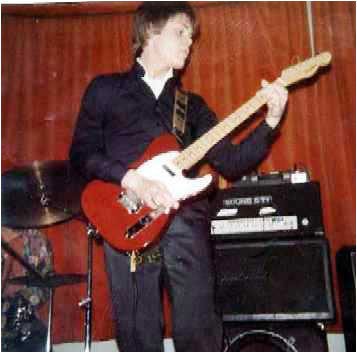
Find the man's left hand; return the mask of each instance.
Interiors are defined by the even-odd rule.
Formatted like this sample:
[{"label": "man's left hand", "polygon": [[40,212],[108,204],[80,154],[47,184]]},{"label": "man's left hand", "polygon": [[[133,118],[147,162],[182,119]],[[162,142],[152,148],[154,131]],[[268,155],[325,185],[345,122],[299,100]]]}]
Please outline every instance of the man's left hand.
[{"label": "man's left hand", "polygon": [[266,122],[270,127],[274,129],[279,123],[284,113],[288,99],[288,92],[286,88],[280,84],[276,83],[269,84],[267,81],[263,80],[262,83],[262,93],[266,96],[267,100],[268,112],[266,118]]}]

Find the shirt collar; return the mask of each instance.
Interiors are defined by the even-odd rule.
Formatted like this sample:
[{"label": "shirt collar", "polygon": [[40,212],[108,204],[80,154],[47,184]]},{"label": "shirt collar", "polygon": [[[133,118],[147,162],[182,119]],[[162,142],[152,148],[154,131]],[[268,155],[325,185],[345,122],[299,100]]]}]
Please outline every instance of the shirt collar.
[{"label": "shirt collar", "polygon": [[151,89],[157,99],[159,99],[158,98],[162,92],[168,80],[172,78],[174,76],[174,72],[173,69],[169,70],[163,77],[158,78],[154,78],[150,77],[146,71],[144,66],[140,58],[137,58],[137,63],[141,66],[145,73],[143,76],[141,71],[141,78]]},{"label": "shirt collar", "polygon": [[174,76],[174,70],[171,68],[163,77],[157,78],[153,78],[149,76],[147,71],[141,59],[142,58],[136,58],[137,61],[143,69],[144,73],[142,76],[142,78],[146,81],[155,82],[159,82],[166,83],[166,81]]}]

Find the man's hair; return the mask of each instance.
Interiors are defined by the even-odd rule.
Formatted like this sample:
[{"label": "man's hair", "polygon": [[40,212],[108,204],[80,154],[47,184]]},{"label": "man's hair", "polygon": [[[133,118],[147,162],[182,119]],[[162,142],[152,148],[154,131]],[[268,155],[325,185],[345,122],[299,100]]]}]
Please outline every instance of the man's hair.
[{"label": "man's hair", "polygon": [[198,28],[196,17],[193,9],[189,3],[184,1],[144,1],[136,10],[134,19],[133,38],[133,49],[135,57],[140,56],[143,48],[145,45],[149,35],[149,30],[153,30],[159,34],[162,29],[168,20],[178,14],[186,14],[192,23],[193,33],[196,34]]}]

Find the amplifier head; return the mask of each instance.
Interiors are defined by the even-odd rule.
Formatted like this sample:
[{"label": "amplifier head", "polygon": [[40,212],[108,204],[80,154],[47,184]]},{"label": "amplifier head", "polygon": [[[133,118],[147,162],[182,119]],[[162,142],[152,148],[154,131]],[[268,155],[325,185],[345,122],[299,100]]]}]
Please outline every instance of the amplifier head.
[{"label": "amplifier head", "polygon": [[226,189],[218,192],[212,202],[211,213],[211,235],[216,240],[245,239],[259,239],[277,237],[290,237],[316,235],[323,235],[324,231],[320,193],[320,186],[318,182],[308,182],[308,183],[274,185],[266,185]]}]

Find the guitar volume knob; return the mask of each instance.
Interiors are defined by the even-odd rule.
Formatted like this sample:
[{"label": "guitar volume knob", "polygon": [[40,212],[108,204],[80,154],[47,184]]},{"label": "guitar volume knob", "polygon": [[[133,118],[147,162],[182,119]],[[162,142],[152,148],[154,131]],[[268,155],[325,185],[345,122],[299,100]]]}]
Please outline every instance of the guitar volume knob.
[{"label": "guitar volume knob", "polygon": [[124,191],[119,194],[117,201],[118,202],[126,209],[129,214],[135,214],[139,212],[143,206],[143,202],[133,194],[131,195],[130,195],[126,192]]}]

